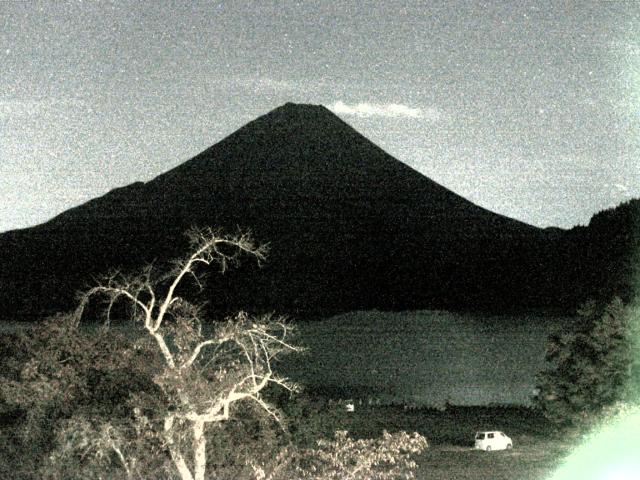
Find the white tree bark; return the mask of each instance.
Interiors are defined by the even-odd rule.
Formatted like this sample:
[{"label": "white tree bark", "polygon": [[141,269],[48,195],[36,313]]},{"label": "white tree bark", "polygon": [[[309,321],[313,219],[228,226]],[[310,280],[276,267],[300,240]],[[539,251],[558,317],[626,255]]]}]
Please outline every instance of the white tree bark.
[{"label": "white tree bark", "polygon": [[164,425],[165,439],[173,462],[182,480],[195,480],[184,458],[179,450],[176,446],[173,439],[172,430],[174,422],[174,416],[169,416],[165,418]]},{"label": "white tree bark", "polygon": [[204,430],[205,422],[200,420],[193,423],[192,429],[193,431],[194,465],[194,480],[205,480],[206,462],[206,438],[204,434]]},{"label": "white tree bark", "polygon": [[[274,376],[271,367],[271,361],[278,352],[299,350],[284,341],[288,329],[281,321],[282,337],[272,336],[265,325],[247,324],[248,318],[245,313],[237,317],[238,324],[227,323],[226,330],[211,339],[200,338],[188,352],[174,352],[162,329],[163,323],[169,317],[180,318],[184,301],[175,295],[179,285],[187,277],[197,278],[193,268],[199,264],[209,265],[213,262],[219,263],[223,271],[227,264],[235,262],[237,254],[231,255],[218,249],[221,244],[251,254],[260,261],[264,259],[264,248],[255,246],[249,236],[224,237],[209,229],[201,231],[193,230],[190,234],[194,249],[192,255],[179,262],[169,277],[163,276],[164,280],[152,281],[152,267],[146,268],[140,276],[127,277],[116,274],[106,278],[105,282],[87,292],[78,310],[78,320],[90,296],[98,294],[107,295],[110,300],[108,312],[118,298],[124,297],[144,313],[142,320],[144,330],[153,338],[164,360],[165,371],[171,377],[185,380],[185,386],[177,388],[178,413],[168,415],[164,420],[164,430],[162,434],[174,465],[182,480],[204,480],[206,472],[206,443],[205,428],[207,423],[226,421],[229,417],[229,408],[232,403],[246,399],[253,400],[276,419],[275,411],[259,397],[259,392],[270,383],[276,383],[290,390],[288,382]],[[197,360],[204,355],[205,347],[212,346],[208,350],[214,357],[216,348],[228,342],[240,350],[239,356],[247,369],[247,375],[240,379],[218,398],[211,398],[213,405],[198,405],[193,403],[188,393],[190,370],[197,367]],[[174,423],[177,418],[190,424],[192,436],[190,444],[191,451],[187,453],[180,450],[181,442],[177,441]],[[189,460],[193,459],[193,468],[189,467],[185,455]]]}]

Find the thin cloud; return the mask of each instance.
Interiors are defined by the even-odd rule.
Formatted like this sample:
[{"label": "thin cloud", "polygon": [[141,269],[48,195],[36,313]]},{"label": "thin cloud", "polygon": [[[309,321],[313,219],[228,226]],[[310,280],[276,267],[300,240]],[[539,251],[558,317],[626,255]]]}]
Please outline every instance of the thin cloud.
[{"label": "thin cloud", "polygon": [[436,120],[440,118],[440,113],[437,109],[433,108],[424,109],[411,107],[406,105],[393,103],[386,104],[366,103],[361,103],[350,105],[338,100],[329,108],[336,113],[341,114],[368,117],[374,116],[379,117],[402,118],[410,118]]},{"label": "thin cloud", "polygon": [[613,185],[618,192],[623,195],[629,196],[632,194],[629,192],[629,188],[627,185],[619,183],[616,183]]},{"label": "thin cloud", "polygon": [[45,113],[61,107],[78,106],[83,104],[79,100],[71,99],[34,98],[33,98],[0,98],[0,117],[15,118],[22,118],[32,116],[41,115]]},{"label": "thin cloud", "polygon": [[0,116],[15,117],[21,117],[33,115],[41,111],[44,104],[41,100],[23,99],[0,99]]},{"label": "thin cloud", "polygon": [[210,89],[218,89],[240,88],[256,90],[263,90],[282,91],[286,92],[299,90],[303,87],[296,82],[292,81],[261,76],[257,77],[256,76],[234,75],[229,76],[213,75],[205,82],[205,88]]},{"label": "thin cloud", "polygon": [[627,41],[621,41],[618,40],[610,42],[611,48],[618,53],[625,55],[629,55],[636,56],[640,55],[640,44],[635,42]]},{"label": "thin cloud", "polygon": [[628,184],[622,183],[612,183],[614,184],[604,183],[605,191],[608,191],[613,197],[617,197],[621,196],[626,197],[631,197],[632,193],[630,188]]},{"label": "thin cloud", "polygon": [[255,80],[255,84],[261,87],[270,88],[276,90],[295,90],[299,88],[297,84],[293,82],[285,80],[280,80],[266,77],[262,77]]}]

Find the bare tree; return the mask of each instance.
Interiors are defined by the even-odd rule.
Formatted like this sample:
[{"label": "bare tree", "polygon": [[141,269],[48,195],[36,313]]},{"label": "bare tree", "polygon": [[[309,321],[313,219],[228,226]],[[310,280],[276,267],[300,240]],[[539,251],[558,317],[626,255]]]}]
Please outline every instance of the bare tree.
[{"label": "bare tree", "polygon": [[[289,343],[290,326],[281,318],[266,317],[255,319],[242,312],[223,323],[211,324],[211,331],[207,336],[201,307],[180,296],[188,279],[199,285],[202,277],[199,268],[217,264],[222,271],[235,264],[242,254],[252,256],[260,262],[265,259],[265,247],[256,245],[248,234],[227,236],[208,228],[202,230],[194,229],[188,232],[192,254],[177,261],[169,272],[158,276],[151,265],[136,275],[112,274],[84,293],[76,317],[79,321],[88,302],[97,295],[107,299],[106,315],[108,319],[115,303],[124,300],[132,306],[133,318],[143,326],[143,336],[150,340],[151,351],[159,352],[161,367],[154,373],[153,381],[163,392],[166,405],[156,423],[159,436],[182,480],[204,480],[206,470],[206,430],[210,424],[227,420],[232,414],[232,406],[237,402],[252,401],[278,421],[278,411],[262,398],[261,393],[268,385],[275,384],[290,390],[295,386],[286,379],[279,377],[272,369],[272,361],[281,354],[299,350]],[[129,478],[131,463],[141,463],[136,459],[126,460],[123,447],[115,452]],[[116,445],[114,441],[99,444]],[[142,415],[138,408],[135,415]]]}]

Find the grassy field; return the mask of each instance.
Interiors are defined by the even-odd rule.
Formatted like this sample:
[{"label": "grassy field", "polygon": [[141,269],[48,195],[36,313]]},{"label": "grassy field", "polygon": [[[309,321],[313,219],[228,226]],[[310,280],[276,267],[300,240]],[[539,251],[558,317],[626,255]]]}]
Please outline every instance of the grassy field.
[{"label": "grassy field", "polygon": [[[444,411],[429,409],[406,410],[399,406],[357,406],[354,413],[346,412],[342,404],[325,404],[321,407],[314,407],[305,416],[291,412],[297,422],[293,427],[302,430],[309,426],[307,442],[313,442],[319,435],[330,437],[335,430],[347,430],[354,438],[371,438],[380,436],[384,430],[394,432],[403,430],[409,432],[417,431],[426,437],[429,443],[429,448],[417,458],[418,467],[416,478],[420,480],[476,480],[480,479],[505,480],[544,480],[550,476],[571,449],[570,442],[561,440],[552,434],[549,425],[537,411],[525,408],[502,407],[450,407]],[[514,440],[514,449],[506,451],[485,452],[473,450],[473,440],[476,430],[501,429]],[[11,440],[11,421],[5,417],[0,424],[0,436],[4,446],[0,451],[9,454]],[[0,460],[0,474],[8,474],[8,467]],[[302,440],[306,436],[298,430],[297,440]],[[21,478],[14,469],[12,478]]]},{"label": "grassy field", "polygon": [[[339,429],[347,430],[356,438],[371,438],[381,435],[382,431],[417,431],[428,439],[429,447],[417,460],[419,467],[416,475],[417,479],[444,480],[475,480],[479,479],[540,480],[548,478],[571,449],[571,443],[554,436],[548,423],[535,409],[508,407],[450,407],[443,411],[432,409],[407,410],[399,406],[356,406],[355,412],[349,414],[338,404],[324,407],[324,418],[314,421],[322,421],[324,430]],[[474,433],[479,430],[502,430],[514,440],[514,449],[507,451],[484,452],[473,450]]]},{"label": "grassy field", "polygon": [[437,446],[424,453],[418,462],[419,468],[416,479],[445,480],[487,479],[498,480],[540,480],[548,478],[558,465],[560,460],[566,453],[568,449],[565,445],[549,441],[538,441],[520,446],[518,449],[488,453],[466,449],[453,448],[444,446]]}]

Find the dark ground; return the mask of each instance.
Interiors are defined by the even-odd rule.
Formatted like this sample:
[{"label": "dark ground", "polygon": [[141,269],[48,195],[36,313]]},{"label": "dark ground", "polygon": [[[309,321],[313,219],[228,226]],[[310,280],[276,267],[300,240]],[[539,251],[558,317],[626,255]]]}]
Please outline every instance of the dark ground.
[{"label": "dark ground", "polygon": [[[416,431],[427,438],[430,447],[416,459],[419,466],[416,479],[445,480],[485,479],[536,480],[548,478],[571,449],[571,441],[554,434],[554,430],[541,414],[534,409],[519,407],[449,407],[445,410],[427,409],[406,410],[403,406],[378,406],[356,405],[353,413],[346,412],[342,404],[326,405],[317,412],[318,418],[309,421],[320,422],[326,434],[333,430],[348,430],[352,436],[359,438],[370,438],[380,436],[383,430],[391,432],[403,430],[409,432]],[[501,430],[511,437],[515,447],[509,451],[482,452],[473,450],[474,433],[480,430]]]},{"label": "dark ground", "polygon": [[[303,442],[306,435],[304,430],[308,429],[309,441],[316,440],[318,432],[330,436],[334,430],[348,430],[354,438],[370,438],[380,436],[383,430],[391,432],[403,430],[410,432],[416,431],[428,438],[429,448],[416,459],[418,465],[416,479],[445,480],[486,479],[501,480],[538,480],[547,479],[571,449],[570,441],[553,434],[553,429],[539,413],[532,409],[515,407],[450,407],[443,411],[432,409],[422,409],[408,410],[401,406],[371,406],[357,405],[354,413],[347,413],[342,403],[322,404],[309,404],[289,413],[290,417],[300,427],[296,437]],[[514,449],[506,451],[484,452],[473,450],[474,433],[479,430],[501,430],[511,437],[514,443]],[[2,457],[8,453],[15,458],[16,452],[11,452],[12,422],[10,416],[4,415],[0,420],[0,436],[3,446],[0,452],[0,474],[7,475],[11,468]],[[12,469],[12,475],[19,473]]]}]

